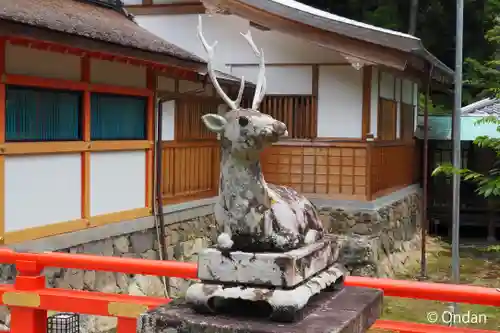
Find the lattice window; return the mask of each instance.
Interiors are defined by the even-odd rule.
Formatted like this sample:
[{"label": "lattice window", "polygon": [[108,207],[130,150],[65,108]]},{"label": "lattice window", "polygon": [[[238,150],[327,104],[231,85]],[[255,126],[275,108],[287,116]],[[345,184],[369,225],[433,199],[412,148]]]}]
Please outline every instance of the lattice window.
[{"label": "lattice window", "polygon": [[105,94],[92,94],[91,99],[91,140],[146,140],[146,113],[147,99],[143,97],[126,96]]},{"label": "lattice window", "polygon": [[260,107],[261,112],[266,113],[283,122],[287,125],[290,138],[303,139],[310,139],[316,137],[317,119],[315,103],[316,103],[314,96],[299,95],[289,96],[280,96],[273,95],[265,97]]},{"label": "lattice window", "polygon": [[6,141],[16,142],[17,141],[68,141],[81,139],[81,94],[77,92],[61,91],[35,88],[12,86],[8,86],[6,90],[6,98],[5,131]]}]

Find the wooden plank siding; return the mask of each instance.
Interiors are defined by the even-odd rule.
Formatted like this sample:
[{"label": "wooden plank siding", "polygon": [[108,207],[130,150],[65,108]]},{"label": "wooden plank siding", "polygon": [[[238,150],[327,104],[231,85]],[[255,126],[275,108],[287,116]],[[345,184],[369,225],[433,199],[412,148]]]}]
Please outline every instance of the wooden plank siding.
[{"label": "wooden plank siding", "polygon": [[176,99],[174,135],[174,141],[162,141],[162,192],[164,204],[171,204],[212,197],[218,194],[218,186],[220,155],[220,145],[215,134],[209,131],[201,120],[202,115],[209,113],[217,113],[217,106],[221,103],[218,99],[209,100],[205,98],[192,97],[188,99]]},{"label": "wooden plank siding", "polygon": [[163,178],[163,199],[164,203],[176,203],[216,196],[218,193],[218,188],[220,149],[219,142],[215,140],[209,140],[195,142],[191,141],[187,142],[174,142],[172,141],[163,143]]},{"label": "wooden plank siding", "polygon": [[269,95],[264,98],[260,108],[262,112],[272,116],[279,121],[284,122],[287,126],[290,138],[299,139],[311,139],[316,137],[317,119],[317,115],[316,108],[317,100],[314,96],[308,95]]}]

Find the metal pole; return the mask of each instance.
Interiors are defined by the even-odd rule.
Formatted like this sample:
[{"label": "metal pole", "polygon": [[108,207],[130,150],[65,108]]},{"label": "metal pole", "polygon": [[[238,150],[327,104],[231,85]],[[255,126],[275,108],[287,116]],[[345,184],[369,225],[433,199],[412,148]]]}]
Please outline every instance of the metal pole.
[{"label": "metal pole", "polygon": [[[456,43],[455,47],[456,51],[455,66],[454,99],[453,126],[453,165],[456,169],[461,168],[461,137],[460,133],[461,125],[462,85],[463,40],[463,20],[464,0],[457,0],[456,35]],[[455,284],[460,284],[459,241],[460,198],[460,175],[453,173],[453,200],[452,205],[453,209],[452,214],[452,280]],[[453,303],[453,309],[455,313],[458,312],[457,304]]]},{"label": "metal pole", "polygon": [[424,280],[427,279],[427,271],[426,248],[426,238],[428,231],[428,213],[427,215],[428,197],[428,157],[429,143],[428,136],[429,132],[428,125],[428,109],[430,89],[430,84],[432,77],[433,65],[429,71],[429,75],[427,79],[424,106],[424,122],[423,126],[424,130],[423,145],[422,168],[422,172],[423,180],[422,178],[423,196],[422,200],[421,243],[421,265],[420,280]]}]

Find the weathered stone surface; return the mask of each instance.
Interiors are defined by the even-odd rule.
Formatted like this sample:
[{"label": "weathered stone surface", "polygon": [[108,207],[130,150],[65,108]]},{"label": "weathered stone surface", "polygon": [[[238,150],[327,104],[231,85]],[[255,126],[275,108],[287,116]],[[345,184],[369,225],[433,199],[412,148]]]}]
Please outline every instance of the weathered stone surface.
[{"label": "weathered stone surface", "polygon": [[329,235],[323,239],[305,247],[282,253],[251,253],[238,251],[226,253],[213,248],[206,249],[199,254],[198,267],[198,278],[203,281],[242,283],[263,286],[275,286],[283,288],[290,288],[302,282],[306,279],[336,262],[339,252],[335,237]]},{"label": "weathered stone surface", "polygon": [[159,277],[153,276],[136,275],[132,280],[128,288],[128,294],[138,296],[149,296],[164,297],[168,297],[165,292],[165,287]]},{"label": "weathered stone surface", "polygon": [[411,252],[420,249],[420,237],[419,233],[420,219],[420,195],[415,192],[397,201],[393,202],[374,211],[346,211],[340,208],[320,207],[319,213],[328,232],[337,235],[340,248],[339,261],[346,265],[352,275],[357,275],[385,277],[392,277],[395,273],[411,263],[417,263],[418,257],[412,256]]},{"label": "weathered stone surface", "polygon": [[380,317],[382,305],[382,292],[374,289],[350,287],[346,287],[339,292],[322,292],[319,297],[304,309],[302,320],[292,323],[277,324],[268,320],[253,317],[241,317],[236,319],[232,316],[219,315],[215,316],[195,313],[187,304],[171,304],[155,309],[144,314],[139,318],[137,333],[204,333],[208,332],[215,333],[306,333],[364,333]]},{"label": "weathered stone surface", "polygon": [[154,244],[154,234],[152,230],[148,230],[144,232],[138,232],[131,235],[130,239],[132,246],[132,248],[134,252],[139,254],[153,248]]},{"label": "weathered stone surface", "polygon": [[186,302],[192,305],[196,309],[207,312],[219,313],[221,307],[225,306],[224,301],[239,299],[252,302],[265,302],[270,306],[271,310],[270,317],[278,321],[284,321],[289,322],[295,320],[297,312],[301,311],[308,303],[311,297],[330,287],[337,286],[342,286],[346,270],[342,265],[335,264],[317,275],[310,278],[300,285],[290,289],[279,289],[277,288],[269,289],[262,287],[228,286],[223,284],[213,284],[197,283],[189,287],[186,293]]}]

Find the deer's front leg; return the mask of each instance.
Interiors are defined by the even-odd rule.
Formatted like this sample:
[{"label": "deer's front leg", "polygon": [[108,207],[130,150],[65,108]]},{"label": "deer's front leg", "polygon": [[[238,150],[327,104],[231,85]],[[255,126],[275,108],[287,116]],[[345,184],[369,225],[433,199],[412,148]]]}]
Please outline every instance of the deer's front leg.
[{"label": "deer's front leg", "polygon": [[231,222],[230,219],[231,219],[228,213],[223,207],[223,206],[218,203],[217,202],[214,208],[215,217],[218,223],[222,225],[222,232],[218,235],[217,240],[217,247],[222,250],[227,250],[231,249],[234,243],[232,240]]}]

